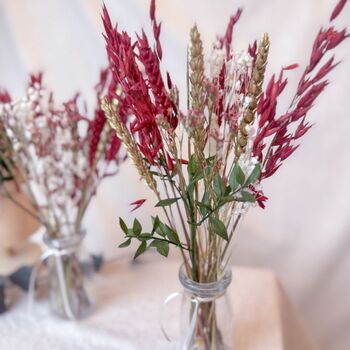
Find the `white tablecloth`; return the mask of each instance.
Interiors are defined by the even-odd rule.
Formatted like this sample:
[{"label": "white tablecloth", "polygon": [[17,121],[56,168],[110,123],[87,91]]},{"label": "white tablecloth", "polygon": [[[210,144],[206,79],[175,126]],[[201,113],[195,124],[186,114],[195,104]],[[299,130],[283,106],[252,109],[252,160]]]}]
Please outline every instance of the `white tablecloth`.
[{"label": "white tablecloth", "polygon": [[[100,273],[94,276],[93,283],[95,290],[96,308],[91,316],[78,322],[66,321],[55,317],[50,314],[47,303],[43,297],[36,301],[33,313],[29,315],[26,311],[26,296],[22,294],[17,302],[0,320],[0,349],[9,350],[87,350],[91,349],[118,350],[163,350],[176,348],[164,339],[159,326],[159,310],[168,293],[181,290],[177,277],[178,262],[154,260],[141,263],[131,263],[123,261],[106,264]],[[297,314],[286,297],[274,274],[268,270],[245,268],[233,268],[233,282],[229,290],[234,312],[234,328],[235,350],[310,350],[314,349]],[[171,328],[177,321],[177,317],[167,320],[167,325]]]}]

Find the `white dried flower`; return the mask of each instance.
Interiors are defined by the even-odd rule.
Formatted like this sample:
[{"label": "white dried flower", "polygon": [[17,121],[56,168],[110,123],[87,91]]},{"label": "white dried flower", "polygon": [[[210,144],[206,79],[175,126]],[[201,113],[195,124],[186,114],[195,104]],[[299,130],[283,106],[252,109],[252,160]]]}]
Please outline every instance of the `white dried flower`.
[{"label": "white dried flower", "polygon": [[210,58],[210,77],[213,78],[218,77],[222,69],[225,60],[226,54],[225,50],[217,48],[214,47]]}]

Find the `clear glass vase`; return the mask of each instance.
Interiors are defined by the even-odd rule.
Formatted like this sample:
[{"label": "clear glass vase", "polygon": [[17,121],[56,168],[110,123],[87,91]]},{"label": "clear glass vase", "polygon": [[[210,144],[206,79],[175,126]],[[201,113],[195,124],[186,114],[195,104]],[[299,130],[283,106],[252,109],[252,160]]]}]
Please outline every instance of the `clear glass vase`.
[{"label": "clear glass vase", "polygon": [[53,312],[60,317],[68,319],[78,319],[83,318],[90,314],[93,306],[92,302],[87,291],[84,277],[82,269],[78,259],[78,253],[80,245],[84,237],[84,233],[58,238],[53,238],[47,235],[44,236],[44,241],[52,253],[47,260],[48,275],[49,281],[49,289],[50,305]]},{"label": "clear glass vase", "polygon": [[181,266],[179,273],[179,278],[184,290],[181,309],[181,340],[179,344],[179,350],[229,350],[233,349],[233,314],[231,305],[227,291],[232,279],[232,274],[231,269],[227,269],[218,281],[209,283],[199,283],[188,278],[184,266]]}]

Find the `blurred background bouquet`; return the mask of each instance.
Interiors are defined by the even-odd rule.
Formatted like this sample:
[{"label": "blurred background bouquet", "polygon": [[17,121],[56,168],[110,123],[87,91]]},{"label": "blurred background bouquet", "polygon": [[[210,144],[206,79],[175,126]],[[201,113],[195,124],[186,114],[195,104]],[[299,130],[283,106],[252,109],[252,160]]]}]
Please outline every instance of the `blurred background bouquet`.
[{"label": "blurred background bouquet", "polygon": [[[46,254],[46,258],[52,255],[49,261],[52,306],[57,313],[72,318],[83,316],[90,303],[84,289],[83,280],[76,252],[85,234],[82,223],[86,210],[100,183],[103,179],[116,173],[120,162],[125,161],[125,154],[120,148],[120,142],[109,126],[99,105],[102,92],[108,93],[110,82],[107,71],[102,71],[96,90],[96,106],[92,119],[83,106],[78,107],[79,95],[62,104],[57,104],[54,100],[52,92],[46,90],[42,84],[42,75],[32,75],[24,96],[17,100],[12,100],[6,92],[7,100],[1,104],[0,118],[6,134],[3,139],[7,141],[6,152],[2,153],[3,163],[9,174],[16,174],[16,179],[21,179],[17,187],[27,194],[32,206],[28,208],[17,202],[12,193],[5,190],[6,196],[25,211],[38,220],[45,229],[44,241],[50,249]],[[35,281],[35,270],[34,272],[31,289]]]}]

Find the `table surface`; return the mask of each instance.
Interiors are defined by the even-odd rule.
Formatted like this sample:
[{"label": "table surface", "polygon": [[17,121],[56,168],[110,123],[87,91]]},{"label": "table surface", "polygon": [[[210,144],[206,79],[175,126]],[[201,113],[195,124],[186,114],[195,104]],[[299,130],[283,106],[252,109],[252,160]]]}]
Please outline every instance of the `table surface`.
[{"label": "table surface", "polygon": [[[51,315],[45,298],[36,299],[34,311],[29,315],[26,306],[27,299],[25,295],[21,295],[14,306],[4,315],[0,317],[0,349],[33,350],[79,349],[130,350],[155,350],[176,349],[175,345],[167,342],[160,331],[159,320],[159,311],[164,299],[172,292],[181,290],[177,277],[179,262],[155,259],[139,263],[131,263],[127,261],[119,261],[105,264],[101,272],[93,277],[92,283],[94,287],[96,306],[93,314],[88,318],[75,322],[62,320]],[[315,348],[304,329],[303,323],[288,299],[273,272],[266,270],[247,268],[233,268],[233,281],[229,291],[234,313],[234,350],[311,350]],[[172,319],[168,321],[173,324],[178,320]]]}]

